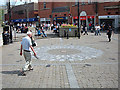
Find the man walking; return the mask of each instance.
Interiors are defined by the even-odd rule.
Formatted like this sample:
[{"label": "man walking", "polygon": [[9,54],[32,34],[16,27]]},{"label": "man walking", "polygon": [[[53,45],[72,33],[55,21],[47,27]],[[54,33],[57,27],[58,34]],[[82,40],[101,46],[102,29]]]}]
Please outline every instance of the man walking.
[{"label": "man walking", "polygon": [[113,30],[111,26],[109,26],[109,28],[107,32],[108,37],[109,41],[110,43],[111,41],[111,37],[113,33],[114,36],[114,34]]},{"label": "man walking", "polygon": [[28,31],[27,34],[27,36],[23,38],[21,44],[20,54],[22,57],[22,51],[23,49],[23,53],[26,63],[24,67],[25,68],[22,68],[21,76],[22,74],[22,76],[26,76],[25,72],[28,71],[33,70],[32,66],[31,65],[31,49],[33,52],[35,57],[36,55],[36,54],[32,46],[31,38],[32,36],[32,32]]}]

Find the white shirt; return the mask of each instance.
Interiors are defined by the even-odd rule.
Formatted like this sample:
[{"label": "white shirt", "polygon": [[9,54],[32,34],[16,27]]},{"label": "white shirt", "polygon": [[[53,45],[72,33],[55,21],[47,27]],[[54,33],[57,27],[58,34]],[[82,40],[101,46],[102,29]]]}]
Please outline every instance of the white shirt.
[{"label": "white shirt", "polygon": [[30,47],[32,44],[31,40],[29,36],[27,36],[23,38],[21,43],[23,50],[26,50],[31,51]]},{"label": "white shirt", "polygon": [[100,29],[100,26],[95,26],[96,31],[97,30]]}]

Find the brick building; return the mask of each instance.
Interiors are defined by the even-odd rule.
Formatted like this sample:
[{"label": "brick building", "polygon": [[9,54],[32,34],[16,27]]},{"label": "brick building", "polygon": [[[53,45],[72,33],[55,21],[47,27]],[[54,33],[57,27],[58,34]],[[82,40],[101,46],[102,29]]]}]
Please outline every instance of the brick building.
[{"label": "brick building", "polygon": [[[38,4],[33,2],[31,3],[25,4],[12,7],[11,10],[11,22],[15,24],[20,23],[24,23],[28,22],[30,25],[30,23],[33,24],[37,22],[38,22],[37,15],[38,17]],[[8,14],[5,14],[5,21],[9,21],[9,17]]]},{"label": "brick building", "polygon": [[[77,2],[38,2],[38,4],[34,3],[30,3],[26,5],[28,6],[22,5],[16,6],[12,8],[12,16],[11,18],[13,23],[25,23],[27,18],[29,23],[34,23],[38,22],[37,16],[39,16],[39,22],[42,23],[76,23],[77,25],[78,14],[78,10]],[[89,28],[89,23],[93,23],[95,25],[97,23],[102,24],[103,22],[108,25],[108,24],[111,25],[116,28],[120,27],[120,8],[120,2],[86,2],[80,2],[79,7],[80,23],[82,24],[86,24]],[[26,13],[25,8],[27,7],[28,9],[28,13],[26,16]],[[5,20],[8,21],[8,15],[6,14]],[[92,0],[87,0],[90,1]]]},{"label": "brick building", "polygon": [[[120,12],[119,14],[120,10],[120,5],[119,7],[120,3],[120,2],[103,2],[105,3],[101,2],[80,2],[79,9],[80,20],[81,24],[86,24],[88,27],[90,22],[95,24],[97,23],[102,24],[104,22],[105,24],[115,26],[113,27],[118,28],[120,23]],[[38,12],[40,17],[39,21],[42,23],[63,23],[61,22],[66,23],[77,23],[78,15],[77,6],[77,2],[39,2],[38,5]]]}]

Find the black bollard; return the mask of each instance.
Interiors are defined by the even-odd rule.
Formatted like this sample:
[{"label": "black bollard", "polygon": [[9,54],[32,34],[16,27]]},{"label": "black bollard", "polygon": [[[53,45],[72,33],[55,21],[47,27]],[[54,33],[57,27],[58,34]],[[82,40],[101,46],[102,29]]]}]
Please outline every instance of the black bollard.
[{"label": "black bollard", "polygon": [[64,37],[66,37],[66,31],[64,29]]},{"label": "black bollard", "polygon": [[75,29],[75,37],[77,37],[77,31]]},{"label": "black bollard", "polygon": [[69,39],[69,35],[67,30],[67,39]]}]

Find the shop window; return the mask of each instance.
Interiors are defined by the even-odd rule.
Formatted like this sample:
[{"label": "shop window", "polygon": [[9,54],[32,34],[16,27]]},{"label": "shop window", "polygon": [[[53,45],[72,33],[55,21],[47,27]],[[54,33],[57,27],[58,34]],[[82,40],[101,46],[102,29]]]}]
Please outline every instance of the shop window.
[{"label": "shop window", "polygon": [[78,0],[75,0],[75,5],[78,5]]},{"label": "shop window", "polygon": [[109,16],[111,13],[112,12],[108,12]]},{"label": "shop window", "polygon": [[25,11],[21,10],[17,12],[19,15],[24,14],[24,12]]},{"label": "shop window", "polygon": [[82,2],[82,5],[85,5],[85,2]]},{"label": "shop window", "polygon": [[92,4],[92,0],[88,0],[88,4]]},{"label": "shop window", "polygon": [[52,15],[49,15],[49,18],[52,18]]},{"label": "shop window", "polygon": [[115,14],[119,14],[119,12],[115,12]]},{"label": "shop window", "polygon": [[44,8],[46,8],[46,2],[43,3]]}]

